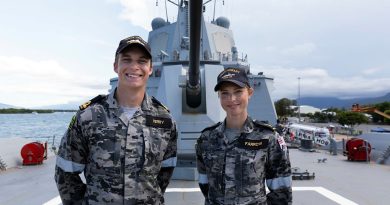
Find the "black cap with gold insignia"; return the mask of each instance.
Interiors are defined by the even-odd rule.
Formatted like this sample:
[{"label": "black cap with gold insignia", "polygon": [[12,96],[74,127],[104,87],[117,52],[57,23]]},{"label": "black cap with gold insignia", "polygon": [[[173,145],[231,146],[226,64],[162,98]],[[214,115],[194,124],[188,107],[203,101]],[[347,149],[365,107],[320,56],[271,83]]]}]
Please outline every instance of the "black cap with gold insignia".
[{"label": "black cap with gold insignia", "polygon": [[227,82],[233,83],[240,87],[244,88],[245,86],[250,87],[248,78],[245,70],[244,69],[234,68],[227,68],[218,75],[217,80],[217,84],[214,89],[216,91],[218,91],[219,90],[222,83]]},{"label": "black cap with gold insignia", "polygon": [[145,50],[149,58],[151,58],[151,49],[148,43],[145,41],[139,36],[131,36],[129,37],[124,39],[120,41],[118,48],[117,48],[115,56],[116,56],[123,51],[123,50],[132,45],[138,45]]}]

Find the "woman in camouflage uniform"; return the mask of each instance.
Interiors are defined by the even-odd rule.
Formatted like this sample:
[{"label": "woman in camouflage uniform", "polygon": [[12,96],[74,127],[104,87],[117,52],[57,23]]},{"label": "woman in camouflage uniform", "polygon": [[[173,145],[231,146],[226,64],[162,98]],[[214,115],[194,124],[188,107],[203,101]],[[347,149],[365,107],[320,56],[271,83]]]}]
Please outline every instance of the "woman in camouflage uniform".
[{"label": "woman in camouflage uniform", "polygon": [[[197,141],[196,148],[197,166],[199,174],[199,185],[205,198],[205,204],[257,204],[261,205],[270,204],[292,204],[291,176],[290,163],[287,148],[283,138],[278,135],[270,125],[261,122],[250,118],[247,111],[248,103],[254,91],[250,86],[246,73],[243,69],[235,68],[228,68],[219,74],[215,88],[218,94],[222,108],[225,110],[227,115],[225,120],[203,130]],[[266,194],[265,183],[270,192]]]}]

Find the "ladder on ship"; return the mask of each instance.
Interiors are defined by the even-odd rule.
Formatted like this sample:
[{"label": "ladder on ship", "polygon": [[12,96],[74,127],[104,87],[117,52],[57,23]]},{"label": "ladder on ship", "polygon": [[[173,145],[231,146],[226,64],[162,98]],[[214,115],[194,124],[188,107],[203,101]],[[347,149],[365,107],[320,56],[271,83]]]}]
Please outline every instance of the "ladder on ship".
[{"label": "ladder on ship", "polygon": [[0,171],[5,171],[7,169],[7,165],[6,164],[1,157],[0,155]]},{"label": "ladder on ship", "polygon": [[377,163],[380,164],[384,164],[386,161],[390,156],[390,146],[383,152],[382,156],[378,158]]}]

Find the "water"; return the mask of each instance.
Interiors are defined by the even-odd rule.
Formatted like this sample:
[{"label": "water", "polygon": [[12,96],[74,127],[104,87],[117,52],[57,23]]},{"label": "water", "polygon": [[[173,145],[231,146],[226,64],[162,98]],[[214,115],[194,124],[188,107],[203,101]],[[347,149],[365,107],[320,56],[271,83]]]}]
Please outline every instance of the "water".
[{"label": "water", "polygon": [[0,114],[0,138],[20,137],[27,138],[32,138],[39,141],[45,141],[49,139],[49,143],[52,143],[52,137],[55,136],[55,144],[58,144],[63,135],[68,127],[69,124],[72,117],[75,113],[73,112],[55,112],[57,113],[43,114]]}]

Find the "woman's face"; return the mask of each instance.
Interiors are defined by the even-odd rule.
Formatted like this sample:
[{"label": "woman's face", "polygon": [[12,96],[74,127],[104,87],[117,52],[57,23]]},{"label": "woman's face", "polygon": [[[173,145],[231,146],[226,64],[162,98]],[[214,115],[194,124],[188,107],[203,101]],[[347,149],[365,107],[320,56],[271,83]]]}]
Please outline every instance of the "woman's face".
[{"label": "woman's face", "polygon": [[250,97],[253,95],[253,89],[251,88],[246,87],[242,88],[233,83],[225,83],[223,84],[222,84],[219,91],[218,90],[218,94],[222,108],[226,111],[227,115],[231,117],[238,116],[247,115],[247,109]]}]

